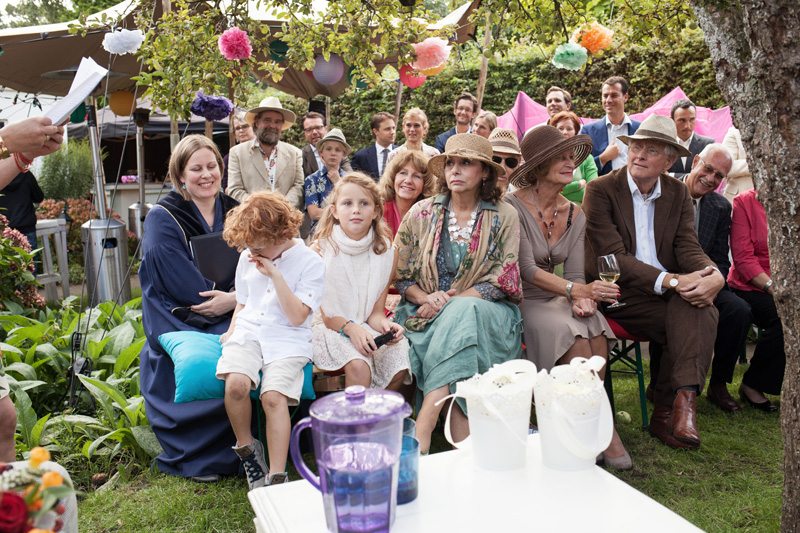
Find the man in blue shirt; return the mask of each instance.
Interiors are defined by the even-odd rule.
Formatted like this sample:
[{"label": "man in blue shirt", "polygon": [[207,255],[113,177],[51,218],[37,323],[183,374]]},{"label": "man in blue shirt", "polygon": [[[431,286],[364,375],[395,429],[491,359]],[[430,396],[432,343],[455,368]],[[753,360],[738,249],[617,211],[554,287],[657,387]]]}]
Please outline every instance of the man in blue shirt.
[{"label": "man in blue shirt", "polygon": [[471,94],[465,91],[457,99],[454,105],[454,113],[457,123],[455,127],[437,136],[434,147],[441,153],[445,153],[445,147],[448,139],[452,136],[458,133],[472,133],[471,123],[478,111],[478,100]]}]

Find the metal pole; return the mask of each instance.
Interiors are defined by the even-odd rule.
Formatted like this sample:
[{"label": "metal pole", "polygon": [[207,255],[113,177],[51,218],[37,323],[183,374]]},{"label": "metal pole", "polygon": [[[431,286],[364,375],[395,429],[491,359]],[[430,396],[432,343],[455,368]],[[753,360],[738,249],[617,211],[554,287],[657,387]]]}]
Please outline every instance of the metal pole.
[{"label": "metal pole", "polygon": [[102,163],[99,133],[97,129],[97,125],[95,103],[95,96],[89,96],[87,108],[88,114],[88,126],[92,156],[94,184],[95,190],[94,201],[97,217],[104,220],[108,218],[107,207],[105,193],[105,181]]},{"label": "metal pole", "polygon": [[137,170],[139,185],[139,202],[142,206],[146,203],[145,188],[145,170],[144,151],[143,138],[144,126],[137,126],[136,143],[137,165]]}]

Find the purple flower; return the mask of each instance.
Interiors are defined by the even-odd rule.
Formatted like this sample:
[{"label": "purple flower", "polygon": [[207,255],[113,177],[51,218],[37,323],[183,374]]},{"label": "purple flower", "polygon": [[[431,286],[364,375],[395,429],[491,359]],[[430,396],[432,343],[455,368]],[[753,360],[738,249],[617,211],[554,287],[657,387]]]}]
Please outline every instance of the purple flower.
[{"label": "purple flower", "polygon": [[230,115],[233,109],[233,104],[227,98],[207,95],[198,90],[194,101],[191,106],[191,112],[210,121],[217,121],[222,120]]}]

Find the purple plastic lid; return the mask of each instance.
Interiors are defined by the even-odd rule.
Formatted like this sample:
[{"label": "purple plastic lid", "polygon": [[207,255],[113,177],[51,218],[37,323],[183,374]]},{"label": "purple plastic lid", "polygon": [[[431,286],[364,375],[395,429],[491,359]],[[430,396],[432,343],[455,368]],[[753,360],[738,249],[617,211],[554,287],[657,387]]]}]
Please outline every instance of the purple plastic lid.
[{"label": "purple plastic lid", "polygon": [[372,423],[387,418],[396,416],[405,417],[411,414],[411,407],[405,401],[402,395],[397,392],[379,389],[366,389],[358,384],[349,387],[343,392],[328,395],[315,401],[310,407],[309,412],[312,418],[327,423],[346,425]]}]

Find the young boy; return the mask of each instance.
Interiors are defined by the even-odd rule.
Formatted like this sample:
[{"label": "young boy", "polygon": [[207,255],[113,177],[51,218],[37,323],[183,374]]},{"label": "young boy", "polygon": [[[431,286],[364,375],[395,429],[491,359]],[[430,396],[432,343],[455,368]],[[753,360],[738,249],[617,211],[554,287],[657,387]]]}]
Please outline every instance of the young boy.
[{"label": "young boy", "polygon": [[311,231],[313,231],[322,213],[324,201],[340,178],[341,172],[340,164],[351,151],[351,147],[347,143],[345,137],[340,129],[334,128],[325,135],[317,144],[317,149],[324,164],[323,168],[305,178],[305,203],[308,214],[312,221]]},{"label": "young boy", "polygon": [[[290,438],[290,420],[288,405],[298,405],[303,383],[303,367],[312,360],[311,321],[323,298],[325,268],[322,259],[295,237],[304,217],[278,192],[259,192],[252,195],[228,214],[223,236],[229,244],[242,250],[236,273],[236,305],[230,327],[220,340],[223,345],[222,356],[217,364],[216,377],[225,381],[225,408],[237,440],[233,449],[242,461],[250,489],[287,481],[286,465]],[[268,470],[265,462],[263,444],[251,436],[251,404],[249,394],[260,383],[260,400],[266,416],[266,435],[272,474]]]}]

